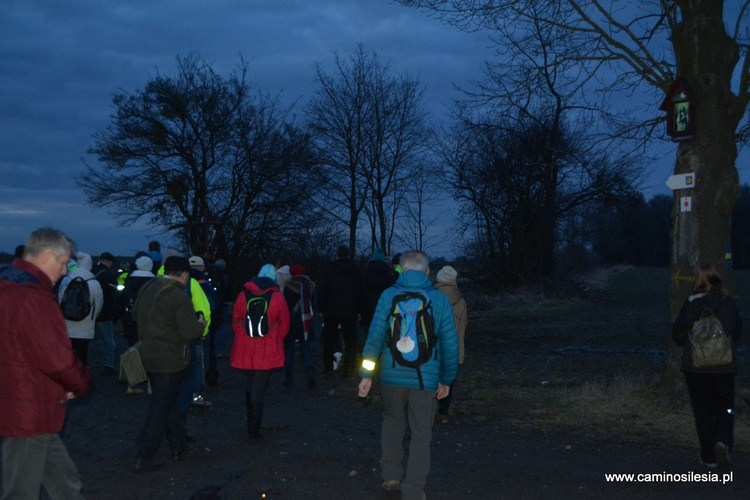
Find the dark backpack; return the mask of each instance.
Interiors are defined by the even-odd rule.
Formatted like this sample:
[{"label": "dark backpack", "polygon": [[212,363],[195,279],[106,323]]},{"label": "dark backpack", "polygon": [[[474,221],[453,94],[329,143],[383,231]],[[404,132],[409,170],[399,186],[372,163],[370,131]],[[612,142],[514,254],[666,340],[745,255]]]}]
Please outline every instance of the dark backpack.
[{"label": "dark backpack", "polygon": [[405,291],[398,293],[393,297],[391,310],[389,314],[387,341],[395,364],[415,368],[419,377],[420,388],[423,388],[420,366],[427,362],[434,353],[437,358],[437,352],[435,348],[437,337],[435,333],[432,305],[426,289],[418,292]]},{"label": "dark backpack", "polygon": [[94,308],[91,300],[91,296],[87,280],[79,276],[77,276],[70,281],[63,294],[60,305],[64,318],[71,321],[80,321],[86,318],[90,313],[93,320]]},{"label": "dark backpack", "polygon": [[691,332],[689,337],[692,349],[692,356],[693,366],[699,368],[726,365],[732,363],[732,354],[731,343],[720,321],[710,308],[705,308],[702,313],[700,319],[694,322]]},{"label": "dark backpack", "polygon": [[245,289],[244,293],[246,301],[246,320],[245,325],[248,336],[258,338],[263,337],[269,333],[268,311],[273,290],[261,295],[257,295]]}]

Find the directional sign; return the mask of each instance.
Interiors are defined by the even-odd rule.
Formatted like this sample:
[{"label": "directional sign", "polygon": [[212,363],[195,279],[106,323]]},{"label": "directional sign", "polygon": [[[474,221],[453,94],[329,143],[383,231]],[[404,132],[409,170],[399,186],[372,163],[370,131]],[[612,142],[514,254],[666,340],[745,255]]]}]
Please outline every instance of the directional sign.
[{"label": "directional sign", "polygon": [[688,173],[684,174],[676,174],[671,176],[667,179],[666,184],[671,190],[685,189],[694,187],[695,177],[694,173]]}]

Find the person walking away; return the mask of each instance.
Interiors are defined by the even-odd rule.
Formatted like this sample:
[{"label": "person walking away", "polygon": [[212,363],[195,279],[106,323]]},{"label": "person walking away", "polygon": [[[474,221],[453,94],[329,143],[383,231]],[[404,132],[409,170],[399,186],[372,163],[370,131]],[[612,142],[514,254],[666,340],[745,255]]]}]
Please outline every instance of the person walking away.
[{"label": "person walking away", "polygon": [[152,390],[147,416],[142,430],[137,439],[138,451],[134,467],[135,471],[147,471],[162,467],[165,462],[156,460],[155,456],[165,435],[170,446],[172,458],[177,461],[182,460],[188,451],[185,427],[177,399],[184,372],[191,362],[189,344],[203,334],[206,321],[200,314],[197,318],[190,299],[183,290],[190,280],[190,266],[187,258],[181,257],[171,257],[165,260],[164,275],[153,279],[140,289],[133,310],[133,316],[137,323],[143,364],[149,378]]},{"label": "person walking away", "polygon": [[336,259],[328,267],[323,275],[318,287],[318,303],[319,313],[323,321],[323,357],[324,373],[331,373],[333,369],[335,347],[339,339],[339,325],[344,341],[344,355],[342,371],[342,377],[346,378],[352,374],[356,368],[357,355],[356,336],[356,324],[361,312],[364,296],[364,280],[358,269],[350,257],[349,247],[341,246],[337,248]]},{"label": "person walking away", "polygon": [[[234,305],[232,322],[235,337],[230,356],[230,366],[242,371],[246,377],[245,396],[247,415],[247,427],[251,442],[263,437],[260,432],[264,407],[265,394],[271,371],[284,366],[284,340],[289,332],[290,317],[286,302],[275,280],[275,267],[271,264],[266,264],[261,269],[258,276],[245,283],[243,291],[239,293]],[[255,311],[267,313],[256,316]]]},{"label": "person walking away", "polygon": [[[700,262],[694,267],[693,286],[693,294],[688,297],[683,304],[672,328],[672,336],[675,344],[685,347],[682,354],[681,370],[684,374],[693,412],[700,448],[699,461],[708,468],[722,467],[727,470],[731,465],[730,454],[734,445],[734,396],[737,367],[736,343],[740,340],[742,323],[736,300],[725,292],[721,278],[713,265],[707,262]],[[696,366],[693,352],[695,348],[690,339],[694,324],[708,310],[712,311],[721,324],[722,329],[730,339],[731,360],[727,363],[711,366]]]},{"label": "person walking away", "polygon": [[183,412],[183,417],[186,418],[191,405],[196,407],[209,408],[214,405],[204,398],[205,389],[205,376],[207,369],[208,356],[207,349],[210,337],[215,328],[214,319],[219,308],[219,301],[216,293],[209,281],[206,273],[204,259],[198,256],[190,256],[189,261],[191,268],[191,280],[186,290],[193,303],[196,314],[201,314],[205,317],[207,324],[204,334],[200,339],[195,341],[191,347],[194,356],[194,360],[186,373],[186,379],[180,394],[181,408]]},{"label": "person walking away", "polygon": [[208,340],[207,359],[205,378],[205,384],[209,387],[214,387],[218,384],[219,374],[217,364],[219,345],[223,350],[223,354],[226,355],[226,329],[231,321],[231,310],[230,313],[230,318],[225,326],[225,318],[228,308],[226,304],[227,299],[228,277],[225,272],[226,267],[226,263],[222,258],[211,264],[206,261],[205,272],[208,277],[208,281],[215,294],[217,302],[216,309],[212,311],[212,317]]},{"label": "person walking away", "polygon": [[[137,322],[133,317],[132,313],[136,298],[141,287],[153,279],[154,275],[151,271],[153,264],[152,260],[147,256],[142,256],[137,258],[135,262],[136,270],[129,274],[125,281],[123,290],[119,296],[121,303],[120,307],[123,325],[123,334],[129,347],[133,346],[138,340]],[[137,387],[128,386],[126,390],[126,394],[140,394],[144,391]]]},{"label": "person walking away", "polygon": [[377,303],[382,292],[394,284],[399,275],[385,259],[383,251],[378,247],[373,253],[366,269],[365,278],[365,298],[360,321],[360,325],[364,330],[364,334],[362,340],[358,339],[358,350],[360,354],[366,340],[366,333],[369,328]]},{"label": "person walking away", "polygon": [[85,395],[90,389],[91,375],[71,347],[62,313],[52,292],[53,285],[66,273],[74,244],[60,231],[50,228],[42,228],[33,232],[28,239],[22,258],[16,258],[11,265],[0,269],[0,351],[0,394],[3,402],[0,411],[0,436],[2,440],[2,462],[3,498],[37,499],[43,487],[51,498],[82,499],[82,482],[77,468],[59,435],[65,419],[67,404],[71,399]]},{"label": "person walking away", "polygon": [[[380,462],[384,491],[401,491],[403,500],[421,500],[425,498],[424,488],[430,469],[430,448],[436,401],[448,396],[458,368],[458,340],[451,306],[446,296],[434,288],[429,278],[429,259],[421,250],[402,253],[399,261],[402,271],[396,283],[382,293],[375,310],[364,349],[358,394],[360,398],[366,398],[371,390],[373,377],[379,365],[384,416],[383,414]],[[419,313],[423,319],[431,311],[434,329],[417,332],[407,329],[409,336],[399,337],[400,330],[393,335],[389,335],[390,321],[396,307],[403,307],[399,301],[418,296],[425,299]],[[404,454],[403,442],[407,420],[411,435],[405,476],[402,465]],[[414,355],[423,360],[421,364],[414,362],[409,366],[404,363]],[[401,325],[428,324],[427,320],[414,323],[405,318]],[[429,345],[418,338],[430,339]]]},{"label": "person walking away", "polygon": [[[466,302],[458,288],[456,279],[458,272],[451,266],[444,266],[436,275],[437,282],[434,287],[447,296],[452,307],[454,321],[458,337],[459,355],[459,363],[458,372],[460,372],[464,362],[465,356],[465,333],[468,322],[468,314]],[[447,396],[438,401],[438,423],[445,424],[450,421],[449,412],[451,401],[454,395],[454,390],[456,382],[454,381]]]},{"label": "person walking away", "polygon": [[66,326],[72,347],[85,366],[89,365],[88,359],[89,345],[91,341],[95,336],[95,322],[102,309],[104,300],[101,286],[92,273],[92,260],[89,254],[78,252],[76,256],[77,267],[61,280],[58,292],[58,301],[62,304],[67,289],[71,282],[77,278],[83,280],[88,287],[90,307],[90,311],[83,319],[65,319]]},{"label": "person walking away", "polygon": [[103,342],[104,348],[104,365],[101,375],[110,376],[117,374],[116,366],[116,346],[114,334],[114,323],[117,319],[115,303],[117,294],[118,272],[114,267],[115,257],[109,252],[103,252],[92,272],[101,286],[104,299],[101,311],[96,320],[95,327],[95,332]]},{"label": "person walking away", "polygon": [[315,284],[309,277],[303,265],[296,265],[290,271],[291,277],[283,291],[290,314],[290,332],[284,341],[285,361],[284,366],[285,376],[284,387],[293,387],[294,355],[296,343],[300,345],[300,353],[307,372],[308,389],[314,389],[316,385],[315,373],[310,346],[313,335],[313,324],[314,320],[313,311]]}]

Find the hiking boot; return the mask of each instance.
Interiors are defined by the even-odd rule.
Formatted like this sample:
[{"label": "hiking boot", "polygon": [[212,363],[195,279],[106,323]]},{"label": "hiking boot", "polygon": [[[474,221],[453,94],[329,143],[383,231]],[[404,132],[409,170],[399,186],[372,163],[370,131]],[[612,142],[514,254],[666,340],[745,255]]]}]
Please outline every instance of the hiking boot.
[{"label": "hiking boot", "polygon": [[400,491],[400,481],[398,480],[387,480],[382,483],[382,489],[389,492],[396,492]]},{"label": "hiking boot", "polygon": [[131,387],[129,386],[126,390],[126,394],[129,395],[134,395],[141,394],[144,392],[142,388],[136,387]]},{"label": "hiking boot", "polygon": [[214,405],[208,401],[204,399],[202,395],[195,395],[192,400],[191,405],[193,406],[206,408],[210,408]]},{"label": "hiking boot", "polygon": [[165,461],[157,461],[152,458],[143,458],[139,457],[135,459],[134,468],[135,472],[144,472],[157,470],[165,465]]},{"label": "hiking boot", "polygon": [[716,457],[718,465],[719,466],[724,469],[728,469],[731,468],[731,462],[728,447],[722,442],[717,442],[713,447]]}]

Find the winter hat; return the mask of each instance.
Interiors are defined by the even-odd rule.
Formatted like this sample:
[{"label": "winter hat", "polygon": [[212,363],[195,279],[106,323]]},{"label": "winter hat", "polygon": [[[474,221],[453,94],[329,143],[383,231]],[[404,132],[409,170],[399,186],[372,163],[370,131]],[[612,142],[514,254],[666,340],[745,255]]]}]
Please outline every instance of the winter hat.
[{"label": "winter hat", "polygon": [[301,265],[295,265],[295,266],[291,268],[291,276],[307,275],[307,272],[305,267]]},{"label": "winter hat", "polygon": [[190,266],[193,267],[205,267],[204,259],[198,256],[191,256],[189,259]]},{"label": "winter hat", "polygon": [[187,258],[178,256],[170,256],[165,260],[164,269],[164,274],[171,274],[175,272],[179,273],[184,272],[190,272],[191,270],[190,264]]},{"label": "winter hat", "polygon": [[274,264],[265,264],[260,270],[257,277],[266,277],[271,279],[275,281],[276,279],[276,270]]},{"label": "winter hat", "polygon": [[457,271],[453,267],[449,266],[444,266],[437,274],[437,281],[444,283],[456,283]]},{"label": "winter hat", "polygon": [[77,266],[90,271],[92,268],[92,259],[90,255],[82,252],[76,253]]},{"label": "winter hat", "polygon": [[222,259],[219,259],[215,261],[214,266],[222,271],[226,269],[226,261]]},{"label": "winter hat", "polygon": [[276,281],[281,286],[282,290],[291,278],[290,269],[288,265],[284,265],[276,270]]},{"label": "winter hat", "polygon": [[376,248],[371,257],[371,261],[385,261],[385,256],[381,248]]},{"label": "winter hat", "polygon": [[135,262],[136,266],[138,270],[147,271],[151,271],[153,267],[153,261],[147,256],[140,256]]},{"label": "winter hat", "polygon": [[277,275],[280,274],[290,275],[290,267],[287,265],[286,265],[279,267],[276,271]]},{"label": "winter hat", "polygon": [[73,258],[71,258],[68,262],[67,267],[67,271],[70,272],[71,272],[77,268],[77,263],[75,259]]},{"label": "winter hat", "polygon": [[150,259],[155,263],[161,263],[163,258],[161,253],[155,250],[153,250],[148,253]]}]

